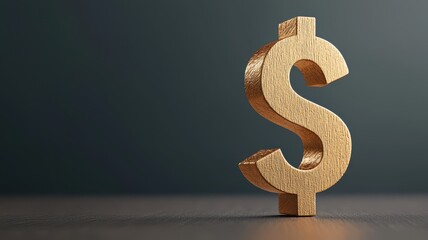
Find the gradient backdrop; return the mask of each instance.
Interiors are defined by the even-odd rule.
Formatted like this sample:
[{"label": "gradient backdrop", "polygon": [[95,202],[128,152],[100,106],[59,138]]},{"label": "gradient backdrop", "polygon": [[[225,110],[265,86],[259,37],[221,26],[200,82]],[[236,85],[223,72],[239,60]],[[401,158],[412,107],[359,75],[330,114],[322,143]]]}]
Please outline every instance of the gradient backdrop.
[{"label": "gradient backdrop", "polygon": [[353,154],[349,168],[342,180],[327,192],[334,193],[383,192],[424,192],[428,190],[427,128],[428,118],[427,107],[428,4],[427,0],[409,1],[386,0],[344,1],[261,1],[257,0],[219,1],[186,0],[180,1],[117,1],[111,0],[85,1],[21,1],[12,0],[0,2],[1,49],[0,94],[0,194],[62,193],[79,194],[151,193],[223,193],[262,192],[244,179],[237,167],[239,162],[262,148],[281,147],[287,158],[297,167],[302,155],[302,146],[299,138],[292,133],[265,120],[250,107],[244,94],[243,77],[246,64],[253,52],[277,37],[277,24],[297,15],[317,17],[317,35],[331,42],[341,51],[348,63],[350,75],[324,88],[307,88],[300,74],[295,68],[292,73],[293,85],[302,96],[333,111],[347,123],[353,138]]}]

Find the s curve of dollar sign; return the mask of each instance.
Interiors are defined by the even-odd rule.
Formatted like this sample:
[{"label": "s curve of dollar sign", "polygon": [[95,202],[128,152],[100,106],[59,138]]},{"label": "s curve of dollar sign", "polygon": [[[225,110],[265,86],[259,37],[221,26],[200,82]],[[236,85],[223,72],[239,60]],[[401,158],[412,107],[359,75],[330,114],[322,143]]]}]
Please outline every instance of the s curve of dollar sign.
[{"label": "s curve of dollar sign", "polygon": [[298,168],[291,166],[284,157],[280,149],[271,149],[261,150],[240,163],[239,167],[246,179],[256,186],[264,190],[279,194],[279,213],[297,216],[312,216],[316,214],[316,193],[326,190],[337,182],[345,173],[351,157],[351,138],[349,130],[343,121],[332,112],[318,105],[303,98],[293,90],[290,81],[290,72],[293,66],[300,70],[308,86],[317,87],[322,87],[348,74],[348,68],[343,57],[334,45],[315,35],[315,18],[309,17],[297,17],[284,22],[279,25],[279,40],[268,44],[259,49],[250,59],[245,72],[245,87],[246,95],[252,107],[261,115],[268,120],[293,132],[301,138],[304,150],[302,162]]}]

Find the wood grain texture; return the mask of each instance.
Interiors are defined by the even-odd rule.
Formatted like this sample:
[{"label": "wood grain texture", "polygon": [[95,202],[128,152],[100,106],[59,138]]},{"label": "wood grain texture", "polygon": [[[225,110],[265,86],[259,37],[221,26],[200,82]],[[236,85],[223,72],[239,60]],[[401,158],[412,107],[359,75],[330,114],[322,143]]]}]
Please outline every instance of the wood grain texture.
[{"label": "wood grain texture", "polygon": [[303,75],[308,86],[322,87],[348,74],[348,69],[345,61],[339,51],[330,43],[320,38],[315,36],[315,19],[310,17],[296,17],[279,25],[279,40],[264,46],[255,53],[248,63],[245,75],[245,88],[247,97],[252,107],[263,117],[276,124],[292,131],[301,138],[304,149],[302,162],[298,168],[294,168],[287,162],[280,149],[272,149],[262,150],[251,156],[239,164],[240,170],[247,179],[256,186],[267,191],[279,194],[279,213],[300,216],[312,216],[316,214],[316,207],[315,194],[325,190],[333,185],[342,177],[348,166],[351,154],[351,137],[348,129],[341,119],[330,111],[299,96],[292,88],[289,77],[293,66],[297,67]]},{"label": "wood grain texture", "polygon": [[186,239],[253,240],[315,239],[320,240],[371,239],[380,240],[413,239],[411,240],[428,239],[428,195],[383,195],[373,196],[369,195],[333,196],[319,194],[318,198],[319,204],[317,217],[309,218],[298,218],[278,215],[275,203],[277,199],[272,195],[242,196],[133,196],[111,197],[0,197],[0,239],[11,240],[90,239],[139,239]]}]

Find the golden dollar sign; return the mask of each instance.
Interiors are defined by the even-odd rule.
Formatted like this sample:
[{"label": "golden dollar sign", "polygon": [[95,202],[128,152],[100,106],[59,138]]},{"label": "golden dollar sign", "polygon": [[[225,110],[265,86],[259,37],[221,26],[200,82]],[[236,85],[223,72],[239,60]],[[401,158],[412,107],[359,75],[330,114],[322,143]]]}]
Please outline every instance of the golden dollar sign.
[{"label": "golden dollar sign", "polygon": [[292,67],[296,66],[302,74],[308,86],[322,87],[348,74],[348,68],[342,55],[332,44],[320,38],[315,36],[315,18],[309,17],[297,17],[284,22],[279,25],[279,40],[265,45],[255,53],[249,61],[245,74],[245,87],[246,95],[252,107],[261,115],[270,121],[292,131],[302,139],[304,150],[303,159],[299,167],[295,168],[286,161],[280,149],[273,149],[261,150],[240,163],[239,167],[244,176],[252,183],[258,187],[270,192],[279,193],[279,213],[298,216],[312,216],[316,214],[316,193],[326,190],[333,185],[342,177],[348,166],[351,154],[351,137],[348,129],[342,120],[332,112],[299,96],[292,88],[289,77]]}]

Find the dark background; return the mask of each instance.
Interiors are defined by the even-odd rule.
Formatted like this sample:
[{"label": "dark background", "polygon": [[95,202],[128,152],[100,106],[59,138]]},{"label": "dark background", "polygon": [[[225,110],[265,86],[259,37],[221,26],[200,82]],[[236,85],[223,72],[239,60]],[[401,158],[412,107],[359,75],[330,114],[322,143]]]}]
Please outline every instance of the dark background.
[{"label": "dark background", "polygon": [[324,88],[307,88],[298,70],[292,72],[293,86],[303,96],[333,111],[347,123],[353,138],[353,155],[347,173],[329,192],[343,193],[374,192],[426,192],[428,188],[427,173],[427,102],[428,6],[428,1],[369,0],[365,1],[262,1],[256,0],[234,1],[208,1],[194,0],[172,1],[59,1],[21,1],[11,0],[0,3],[1,34],[0,73],[0,194],[43,194],[186,193],[220,193],[263,192],[247,182],[236,167],[239,162],[262,148],[281,147],[288,160],[297,166],[302,156],[301,141],[296,135],[269,122],[257,114],[249,105],[244,94],[243,77],[246,63],[254,51],[277,38],[277,24],[297,15],[317,17],[317,35],[331,42],[341,51],[348,63],[350,75]]}]

